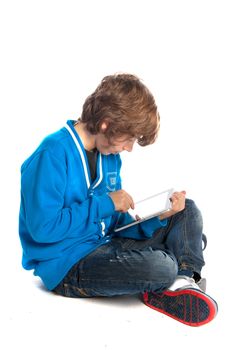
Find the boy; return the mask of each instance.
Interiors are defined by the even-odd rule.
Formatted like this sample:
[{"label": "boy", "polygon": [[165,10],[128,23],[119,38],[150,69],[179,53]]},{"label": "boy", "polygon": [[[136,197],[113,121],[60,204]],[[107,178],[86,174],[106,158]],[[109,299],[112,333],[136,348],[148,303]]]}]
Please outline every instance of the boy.
[{"label": "boy", "polygon": [[185,192],[175,192],[171,197],[172,209],[165,214],[116,233],[113,228],[133,221],[128,212],[129,208],[134,208],[133,198],[121,188],[120,170],[121,166],[120,152],[125,151],[131,152],[136,141],[143,147],[155,141],[159,131],[160,119],[155,100],[146,86],[135,76],[128,74],[118,74],[105,77],[95,91],[85,101],[80,119],[76,122],[69,120],[61,130],[45,138],[36,150],[22,165],[21,198],[19,225],[19,232],[23,250],[22,264],[25,269],[33,269],[35,275],[39,276],[47,288],[62,296],[77,297],[108,296],[140,293],[145,304],[178,320],[191,326],[199,326],[212,320],[217,315],[217,303],[202,290],[201,270],[204,265],[202,250],[202,218],[200,212],[192,200],[185,199]]}]

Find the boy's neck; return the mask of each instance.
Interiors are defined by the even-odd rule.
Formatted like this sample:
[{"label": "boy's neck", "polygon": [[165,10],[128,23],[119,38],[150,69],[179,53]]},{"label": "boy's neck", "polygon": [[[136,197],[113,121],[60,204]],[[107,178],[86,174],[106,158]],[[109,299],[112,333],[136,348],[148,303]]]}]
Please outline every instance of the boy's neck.
[{"label": "boy's neck", "polygon": [[95,135],[90,134],[90,133],[86,128],[85,124],[81,122],[79,122],[74,125],[74,127],[75,129],[81,139],[85,149],[89,151],[91,151],[96,148],[95,141]]}]

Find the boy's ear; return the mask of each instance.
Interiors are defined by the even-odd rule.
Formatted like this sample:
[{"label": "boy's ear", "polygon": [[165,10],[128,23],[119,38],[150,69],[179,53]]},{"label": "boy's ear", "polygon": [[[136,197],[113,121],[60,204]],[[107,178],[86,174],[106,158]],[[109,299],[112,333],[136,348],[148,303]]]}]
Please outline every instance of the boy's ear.
[{"label": "boy's ear", "polygon": [[100,129],[103,133],[107,130],[108,126],[108,125],[107,121],[103,121],[100,127]]}]

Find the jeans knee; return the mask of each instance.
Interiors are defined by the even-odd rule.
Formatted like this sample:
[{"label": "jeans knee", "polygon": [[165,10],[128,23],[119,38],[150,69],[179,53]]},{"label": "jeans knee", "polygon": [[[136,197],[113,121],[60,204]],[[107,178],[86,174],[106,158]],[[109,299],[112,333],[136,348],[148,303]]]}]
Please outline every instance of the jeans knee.
[{"label": "jeans knee", "polygon": [[195,202],[195,201],[189,198],[186,198],[185,201],[185,209],[188,210],[192,211],[193,212],[198,212],[196,213],[200,214],[200,211]]},{"label": "jeans knee", "polygon": [[194,201],[191,199],[186,199],[185,204],[185,214],[187,215],[193,220],[198,221],[202,226],[203,221],[201,212]]}]

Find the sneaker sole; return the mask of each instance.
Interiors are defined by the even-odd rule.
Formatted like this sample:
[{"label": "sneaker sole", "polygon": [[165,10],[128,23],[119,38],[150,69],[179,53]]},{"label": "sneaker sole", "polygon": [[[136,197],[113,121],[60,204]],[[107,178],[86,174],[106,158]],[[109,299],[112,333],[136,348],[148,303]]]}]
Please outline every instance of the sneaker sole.
[{"label": "sneaker sole", "polygon": [[195,289],[186,289],[182,290],[176,291],[171,291],[167,290],[161,294],[157,294],[154,292],[145,292],[143,295],[143,300],[145,304],[151,308],[156,310],[169,316],[178,321],[190,326],[200,326],[210,322],[210,321],[214,319],[217,314],[218,310],[217,304],[211,297],[200,291]]}]

